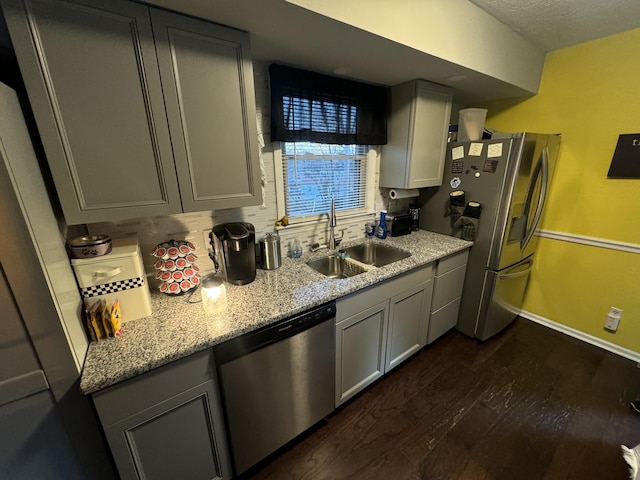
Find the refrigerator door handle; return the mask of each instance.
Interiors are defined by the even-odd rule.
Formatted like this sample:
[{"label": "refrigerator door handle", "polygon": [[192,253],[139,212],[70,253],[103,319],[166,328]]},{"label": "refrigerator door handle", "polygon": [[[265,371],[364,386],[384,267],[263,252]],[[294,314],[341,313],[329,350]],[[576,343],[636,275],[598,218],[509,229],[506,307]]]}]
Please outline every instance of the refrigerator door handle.
[{"label": "refrigerator door handle", "polygon": [[510,279],[519,277],[525,275],[529,274],[531,270],[533,265],[533,261],[531,260],[527,262],[522,264],[523,265],[528,265],[526,269],[514,273],[510,273],[504,274],[499,275],[499,279],[502,280]]},{"label": "refrigerator door handle", "polygon": [[525,248],[531,240],[540,220],[546,200],[549,180],[549,160],[548,147],[545,146],[542,151],[541,156],[537,165],[530,185],[526,203],[528,210],[534,191],[538,176],[542,174],[540,193],[533,220],[522,241],[521,249]]}]

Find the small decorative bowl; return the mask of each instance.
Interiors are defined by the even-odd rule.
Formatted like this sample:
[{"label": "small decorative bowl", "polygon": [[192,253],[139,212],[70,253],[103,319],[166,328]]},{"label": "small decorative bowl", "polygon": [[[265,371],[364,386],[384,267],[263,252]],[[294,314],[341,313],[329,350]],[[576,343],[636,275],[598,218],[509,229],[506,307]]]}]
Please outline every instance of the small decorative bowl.
[{"label": "small decorative bowl", "polygon": [[69,239],[66,244],[69,253],[72,258],[92,258],[105,255],[111,252],[112,248],[112,241],[109,235],[86,235]]}]

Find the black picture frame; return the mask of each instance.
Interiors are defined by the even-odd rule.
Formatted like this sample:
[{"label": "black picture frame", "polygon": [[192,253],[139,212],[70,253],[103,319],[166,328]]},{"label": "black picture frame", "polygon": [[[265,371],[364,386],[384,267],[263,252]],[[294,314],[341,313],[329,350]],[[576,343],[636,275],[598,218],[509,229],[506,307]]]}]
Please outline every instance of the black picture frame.
[{"label": "black picture frame", "polygon": [[640,133],[634,134],[620,134],[618,140],[614,153],[607,177],[611,179],[636,179],[640,178]]}]

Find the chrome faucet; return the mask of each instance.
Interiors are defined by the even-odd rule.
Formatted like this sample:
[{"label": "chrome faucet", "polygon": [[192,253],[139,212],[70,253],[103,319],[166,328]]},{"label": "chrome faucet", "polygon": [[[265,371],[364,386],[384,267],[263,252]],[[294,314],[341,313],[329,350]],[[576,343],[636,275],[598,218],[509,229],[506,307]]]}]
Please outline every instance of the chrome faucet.
[{"label": "chrome faucet", "polygon": [[333,198],[331,201],[331,209],[329,213],[329,238],[328,247],[330,251],[335,250],[336,246],[335,238],[334,233],[334,229],[337,225],[335,206],[335,201]]}]

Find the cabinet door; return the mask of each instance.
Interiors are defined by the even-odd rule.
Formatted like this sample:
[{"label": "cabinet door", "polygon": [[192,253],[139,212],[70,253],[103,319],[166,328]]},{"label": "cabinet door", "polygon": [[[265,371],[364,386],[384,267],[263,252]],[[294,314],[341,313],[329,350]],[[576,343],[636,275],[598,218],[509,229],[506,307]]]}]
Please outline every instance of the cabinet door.
[{"label": "cabinet door", "polygon": [[432,282],[430,281],[394,297],[390,300],[390,316],[388,334],[385,371],[388,372],[423,347],[426,343],[429,320],[429,312],[432,289]]},{"label": "cabinet door", "polygon": [[34,0],[27,2],[9,0],[2,5],[54,181],[67,223],[75,224],[180,212],[181,207],[148,9],[136,3],[115,0],[107,2],[88,0],[77,2]]},{"label": "cabinet door", "polygon": [[191,18],[152,9],[151,13],[165,100],[184,211],[198,211],[260,204],[261,199],[254,86],[248,34]]},{"label": "cabinet door", "polygon": [[221,461],[223,445],[221,439],[215,434],[213,417],[221,414],[214,409],[216,404],[214,382],[209,381],[129,417],[106,428],[105,433],[120,475],[122,479],[148,480],[186,478],[197,480],[231,478],[230,473]]},{"label": "cabinet door", "polygon": [[451,88],[419,80],[415,80],[392,87],[391,95],[392,105],[388,133],[388,143],[383,146],[380,167],[380,186],[392,188],[418,188],[441,185],[451,108],[452,97]]},{"label": "cabinet door", "polygon": [[418,80],[416,88],[416,94],[411,131],[411,139],[409,168],[407,188],[420,188],[441,185],[447,142],[448,127],[450,119],[451,105],[452,98],[450,89]]},{"label": "cabinet door", "polygon": [[385,301],[367,309],[341,322],[336,325],[336,407],[384,374],[385,356],[388,320],[388,310],[389,302]]}]

